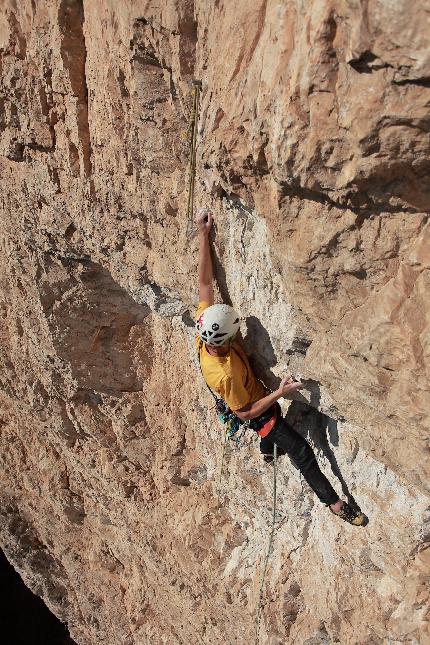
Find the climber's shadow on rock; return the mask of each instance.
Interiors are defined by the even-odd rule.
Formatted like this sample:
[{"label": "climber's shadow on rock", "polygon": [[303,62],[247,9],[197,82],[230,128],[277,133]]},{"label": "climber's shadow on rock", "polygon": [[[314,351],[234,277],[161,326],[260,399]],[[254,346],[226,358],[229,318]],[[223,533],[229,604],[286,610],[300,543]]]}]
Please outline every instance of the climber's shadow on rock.
[{"label": "climber's shadow on rock", "polygon": [[250,362],[252,368],[257,376],[270,388],[274,390],[279,387],[280,379],[272,373],[271,368],[276,365],[277,358],[273,348],[269,334],[258,319],[254,316],[248,316],[246,320],[247,333],[243,339],[243,345]]},{"label": "climber's shadow on rock", "polygon": [[285,418],[288,423],[298,432],[312,443],[317,454],[322,454],[328,461],[333,473],[340,482],[342,491],[348,502],[354,509],[361,510],[359,505],[350,491],[341,471],[335,455],[331,446],[337,447],[339,444],[339,435],[337,425],[337,421],[319,411],[320,399],[320,391],[318,383],[310,380],[304,382],[306,388],[311,392],[310,405],[301,394],[300,399],[292,401]]},{"label": "climber's shadow on rock", "polygon": [[[343,476],[332,448],[339,446],[339,435],[337,425],[337,421],[319,411],[320,401],[320,389],[317,381],[309,380],[304,382],[306,390],[310,392],[310,403],[299,391],[295,396],[289,407],[285,420],[298,432],[312,443],[316,452],[323,455],[328,461],[334,474],[340,482],[342,491],[349,504],[357,510],[361,510],[350,490]],[[271,370],[276,364],[277,360],[269,334],[258,319],[254,316],[248,316],[246,320],[247,332],[243,340],[243,344],[255,374],[269,387],[274,390],[279,386],[280,378],[274,375]]]}]

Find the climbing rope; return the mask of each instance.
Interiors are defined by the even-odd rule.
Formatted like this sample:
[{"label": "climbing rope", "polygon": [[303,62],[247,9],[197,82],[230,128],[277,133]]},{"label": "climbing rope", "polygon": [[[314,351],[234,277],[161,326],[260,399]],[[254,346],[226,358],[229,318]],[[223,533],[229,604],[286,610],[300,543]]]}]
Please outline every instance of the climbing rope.
[{"label": "climbing rope", "polygon": [[262,593],[269,559],[272,547],[275,530],[276,514],[277,484],[277,444],[274,442],[273,481],[273,499],[272,520],[272,524],[267,553],[265,559],[262,576],[259,592],[256,621],[256,634],[255,645],[258,645],[259,641],[259,633],[261,616],[262,602]]},{"label": "climbing rope", "polygon": [[189,174],[188,200],[187,209],[187,237],[190,238],[193,232],[194,191],[196,167],[196,149],[199,109],[199,100],[202,84],[200,80],[193,80],[193,105],[190,120],[189,131],[191,140],[190,151]]},{"label": "climbing rope", "polygon": [[218,497],[218,499],[220,498],[221,490],[221,483],[223,475],[225,456],[227,441],[229,434],[229,430],[228,427],[224,434],[224,438],[222,450],[221,461],[220,470],[216,488]]}]

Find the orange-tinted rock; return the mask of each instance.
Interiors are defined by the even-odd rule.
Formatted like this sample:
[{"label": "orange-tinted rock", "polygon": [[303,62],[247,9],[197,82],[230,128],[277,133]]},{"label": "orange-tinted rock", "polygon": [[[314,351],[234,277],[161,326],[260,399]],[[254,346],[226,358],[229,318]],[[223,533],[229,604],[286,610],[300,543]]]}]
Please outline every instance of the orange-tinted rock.
[{"label": "orange-tinted rock", "polygon": [[246,643],[254,641],[256,606],[271,523],[272,469],[261,462],[255,437],[248,435],[240,452],[228,445],[222,482],[218,484],[223,435],[195,362],[191,317],[197,300],[197,243],[187,235],[188,125],[192,101],[191,79],[203,79],[198,145],[197,204],[212,207],[216,217],[215,263],[221,299],[230,299],[245,320],[243,335],[257,371],[273,388],[287,371],[303,378],[307,387],[288,415],[314,444],[320,464],[338,491],[352,495],[371,521],[365,530],[343,525],[321,506],[284,456],[279,465],[278,525],[263,595],[260,642],[373,644],[429,641],[427,607],[429,367],[429,97],[428,10],[426,3],[352,2],[246,2],[137,1],[129,4],[90,0],[5,1],[0,12],[0,171],[2,184],[0,290],[0,483],[0,544],[28,584],[68,626],[77,644],[142,645],[146,643]]}]

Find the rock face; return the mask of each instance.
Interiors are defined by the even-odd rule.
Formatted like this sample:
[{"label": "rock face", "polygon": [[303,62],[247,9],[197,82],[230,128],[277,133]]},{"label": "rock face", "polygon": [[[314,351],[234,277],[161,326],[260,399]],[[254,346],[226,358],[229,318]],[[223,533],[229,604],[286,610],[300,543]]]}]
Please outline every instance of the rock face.
[{"label": "rock face", "polygon": [[203,79],[198,145],[197,204],[212,207],[216,220],[214,251],[220,298],[233,303],[244,319],[244,340],[258,374],[273,386],[286,371],[305,379],[304,396],[283,408],[315,447],[321,466],[339,492],[354,498],[371,520],[365,529],[341,524],[322,507],[285,457],[279,462],[277,529],[263,591],[260,643],[274,644],[430,644],[428,616],[430,552],[428,438],[429,419],[430,105],[429,3],[383,0],[310,2],[170,0],[115,3],[104,0],[2,0],[0,17],[1,88],[0,107],[0,168],[2,185],[0,291],[1,546],[27,583],[67,625],[78,645],[210,644],[254,642],[258,594],[271,523],[272,468],[262,464],[255,437],[248,435],[241,450],[227,446],[224,474],[216,494],[223,435],[195,362],[191,317],[197,301],[196,242],[187,233],[186,201],[192,78]]}]

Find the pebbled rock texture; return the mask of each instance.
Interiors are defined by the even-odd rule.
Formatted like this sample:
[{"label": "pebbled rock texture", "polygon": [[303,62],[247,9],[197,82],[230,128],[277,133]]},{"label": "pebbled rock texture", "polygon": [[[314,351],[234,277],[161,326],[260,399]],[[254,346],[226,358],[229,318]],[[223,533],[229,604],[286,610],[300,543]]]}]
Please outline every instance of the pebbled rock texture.
[{"label": "pebbled rock texture", "polygon": [[313,444],[322,468],[338,491],[356,502],[370,518],[366,529],[344,525],[321,506],[286,457],[279,459],[277,529],[263,589],[259,639],[262,644],[429,645],[428,580],[430,561],[429,470],[430,162],[430,57],[428,45],[430,10],[429,0],[315,0],[311,1],[141,0],[119,3],[108,0],[2,0],[0,7],[0,172],[2,185],[0,235],[0,545],[29,586],[65,622],[78,645],[245,644],[255,641],[258,595],[271,524],[272,467],[262,463],[256,438],[247,434],[240,450],[228,444],[220,483],[222,432],[194,357],[192,317],[197,300],[197,247],[186,214],[192,79],[203,79],[198,142],[196,202],[215,211],[214,256],[220,299],[234,304],[244,320],[243,337],[258,375],[273,387],[286,372],[302,378],[306,387],[296,401],[282,404],[290,420]]}]

